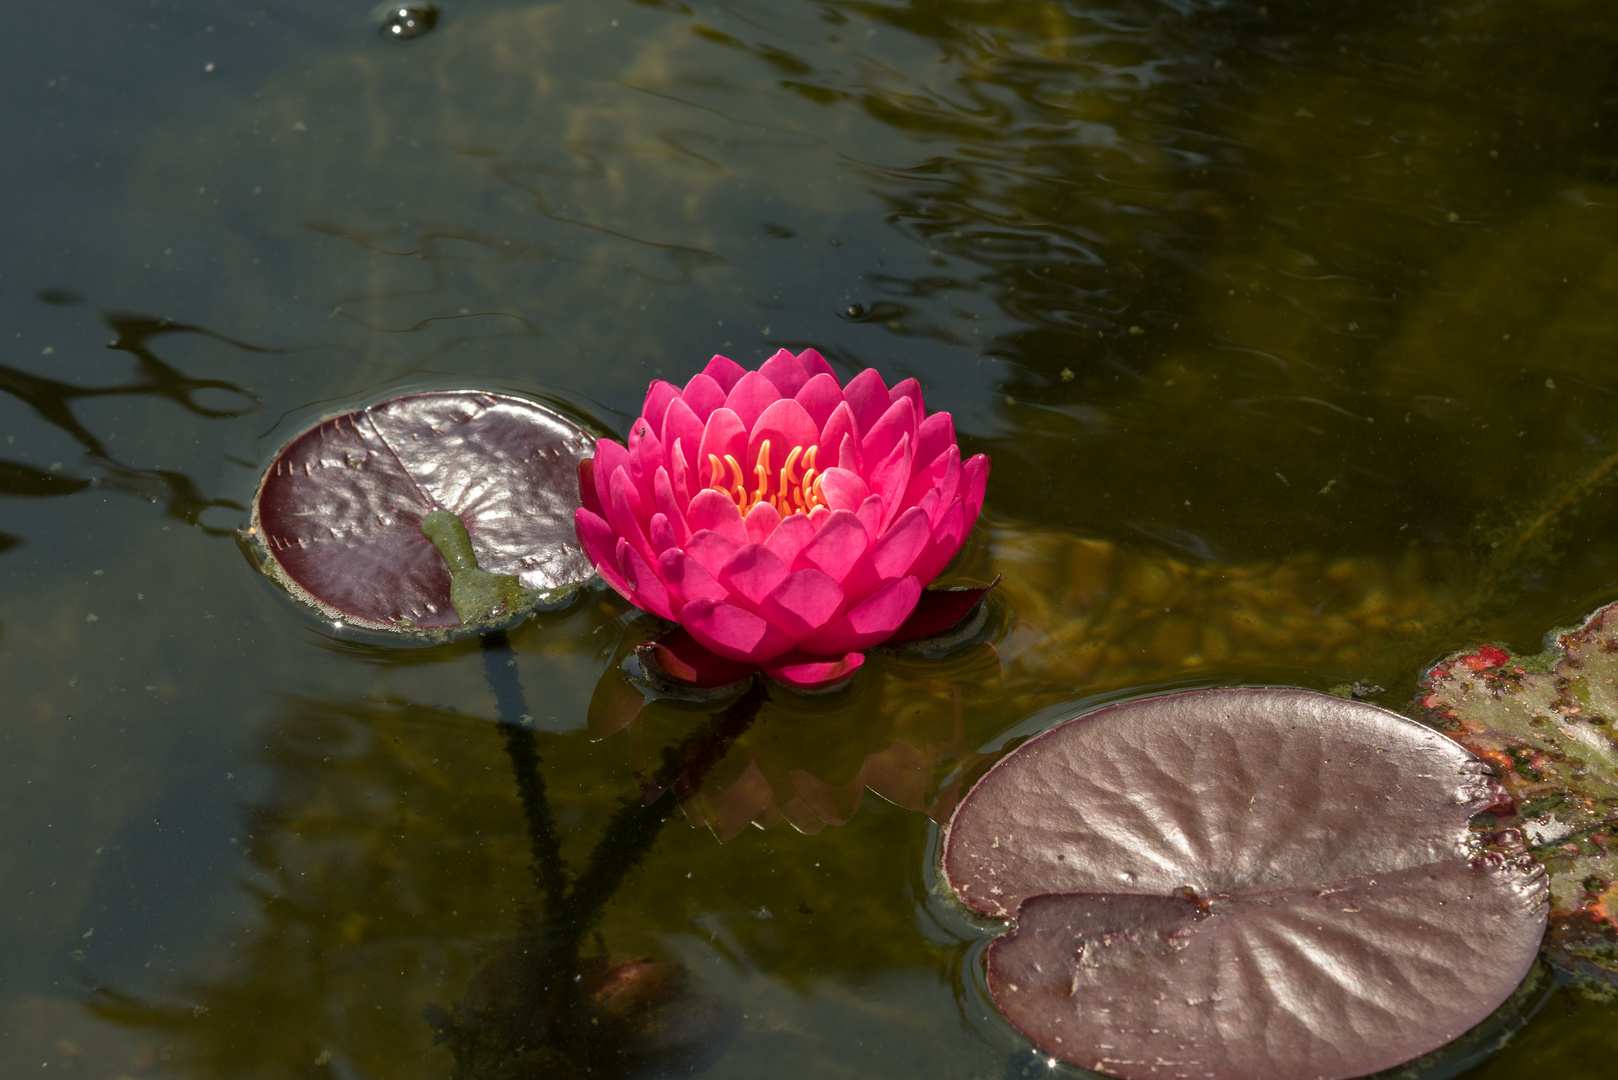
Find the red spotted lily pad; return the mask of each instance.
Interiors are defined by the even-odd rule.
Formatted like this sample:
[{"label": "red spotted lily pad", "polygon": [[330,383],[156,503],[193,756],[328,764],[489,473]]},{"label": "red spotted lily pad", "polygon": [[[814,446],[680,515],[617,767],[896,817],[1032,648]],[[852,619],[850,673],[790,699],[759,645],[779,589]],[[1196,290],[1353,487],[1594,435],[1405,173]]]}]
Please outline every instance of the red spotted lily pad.
[{"label": "red spotted lily pad", "polygon": [[[578,463],[593,453],[593,437],[579,425],[538,402],[476,390],[407,394],[324,420],[291,440],[266,469],[253,504],[252,533],[266,554],[265,569],[292,592],[335,620],[391,631],[443,630],[464,624],[452,601],[485,590],[484,615],[510,614],[537,594],[576,586],[596,573],[575,540],[573,517],[578,504]],[[422,534],[424,518],[441,547]]]},{"label": "red spotted lily pad", "polygon": [[1368,704],[1300,690],[1203,690],[1112,705],[1072,720],[1024,744],[996,764],[960,803],[945,837],[943,864],[951,888],[976,911],[1017,923],[987,949],[989,991],[1008,1019],[1050,1055],[1118,1077],[1253,1080],[1357,1077],[1413,1059],[1455,1039],[1488,1016],[1515,991],[1535,959],[1546,922],[1545,873],[1526,855],[1486,843],[1471,819],[1505,797],[1484,763],[1436,731]]},{"label": "red spotted lily pad", "polygon": [[1598,610],[1581,628],[1556,635],[1550,649],[1539,656],[1520,659],[1493,645],[1473,649],[1445,660],[1426,673],[1418,703],[1428,721],[1494,765],[1512,801],[1510,812],[1500,816],[1499,827],[1519,831],[1550,873],[1551,922],[1548,955],[1562,966],[1618,984],[1618,728],[1618,604]]}]

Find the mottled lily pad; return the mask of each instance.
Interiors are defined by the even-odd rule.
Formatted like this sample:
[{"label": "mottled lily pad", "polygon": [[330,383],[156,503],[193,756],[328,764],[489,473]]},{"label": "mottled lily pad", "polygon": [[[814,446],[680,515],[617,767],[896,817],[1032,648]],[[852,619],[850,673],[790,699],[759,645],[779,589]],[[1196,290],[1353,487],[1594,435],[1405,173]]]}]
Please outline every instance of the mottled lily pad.
[{"label": "mottled lily pad", "polygon": [[[253,505],[252,532],[266,554],[265,569],[297,596],[335,620],[391,631],[443,630],[464,625],[452,598],[451,564],[460,566],[456,597],[487,596],[493,605],[479,615],[514,615],[510,577],[535,601],[588,580],[595,572],[574,538],[573,513],[578,505],[577,464],[593,453],[593,439],[581,426],[539,403],[515,397],[477,391],[446,391],[404,395],[324,420],[296,437],[278,453],[263,476]],[[464,533],[447,525],[436,534],[451,549],[443,555],[422,532],[423,519],[444,510],[464,525]],[[470,560],[454,548],[469,539]]]},{"label": "mottled lily pad", "polygon": [[1519,850],[1486,841],[1471,819],[1505,798],[1484,762],[1429,728],[1373,706],[1301,690],[1206,690],[1139,700],[1098,709],[1031,740],[997,763],[959,805],[944,841],[944,873],[957,894],[980,913],[1017,922],[987,950],[989,991],[1011,1022],[1055,1057],[1118,1077],[1331,1078],[1359,1076],[1411,1060],[1462,1035],[1507,999],[1534,963],[1546,919],[1545,873]]},{"label": "mottled lily pad", "polygon": [[1512,801],[1510,812],[1500,816],[1499,828],[1520,831],[1550,874],[1551,922],[1548,955],[1562,966],[1618,984],[1618,732],[1618,604],[1596,611],[1581,628],[1558,634],[1547,653],[1523,659],[1495,646],[1476,648],[1449,658],[1428,671],[1418,703],[1427,720],[1494,765]]}]

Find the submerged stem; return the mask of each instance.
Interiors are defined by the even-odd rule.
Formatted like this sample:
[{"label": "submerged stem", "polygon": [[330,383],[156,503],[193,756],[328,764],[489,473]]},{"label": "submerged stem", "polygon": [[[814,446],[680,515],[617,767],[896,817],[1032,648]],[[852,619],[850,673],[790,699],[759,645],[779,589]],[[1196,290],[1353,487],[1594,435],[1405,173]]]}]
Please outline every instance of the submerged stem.
[{"label": "submerged stem", "polygon": [[482,634],[481,641],[486,678],[496,698],[499,727],[505,741],[505,750],[511,761],[528,832],[532,862],[530,868],[536,887],[550,906],[559,903],[566,893],[567,879],[554,820],[546,795],[546,784],[541,772],[534,734],[524,723],[525,703],[509,640],[503,630]]},{"label": "submerged stem", "polygon": [[542,1069],[592,1061],[603,1067],[622,1058],[626,1048],[615,1044],[617,1028],[603,1022],[581,986],[583,941],[600,920],[602,909],[644,859],[674,811],[667,797],[670,790],[693,791],[757,718],[768,694],[763,678],[755,677],[741,696],[681,742],[665,749],[648,799],[627,798],[609,820],[582,873],[568,888],[531,732],[520,723],[522,698],[504,633],[483,636],[485,669],[499,705],[499,716],[527,820],[536,886],[546,901],[539,925],[527,922],[510,949],[489,959],[453,1013],[431,1006],[426,1015],[455,1056],[459,1080],[508,1079],[519,1060]]},{"label": "submerged stem", "polygon": [[576,967],[579,945],[625,877],[640,863],[674,810],[666,805],[666,794],[677,785],[692,790],[700,786],[707,773],[754,722],[768,696],[764,680],[755,676],[745,693],[682,742],[663,751],[663,763],[654,775],[656,795],[648,802],[627,800],[609,821],[585,868],[562,904],[548,908],[541,932],[551,940],[549,952],[561,971]]}]

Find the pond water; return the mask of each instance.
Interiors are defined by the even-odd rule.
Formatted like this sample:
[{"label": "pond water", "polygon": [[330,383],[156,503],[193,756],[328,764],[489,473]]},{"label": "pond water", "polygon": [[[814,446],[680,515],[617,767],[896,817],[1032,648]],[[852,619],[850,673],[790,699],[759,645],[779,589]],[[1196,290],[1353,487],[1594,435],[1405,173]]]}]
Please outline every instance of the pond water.
[{"label": "pond water", "polygon": [[[986,934],[937,895],[934,820],[1007,743],[1098,702],[1188,686],[1375,684],[1377,703],[1403,708],[1423,667],[1462,644],[1495,639],[1522,651],[1618,595],[1618,9],[1601,0],[1378,2],[735,0],[448,0],[429,34],[390,42],[366,1],[42,0],[7,10],[0,360],[0,809],[0,1070],[109,1078],[450,1077],[455,1062],[425,1010],[502,999],[501,967],[539,911],[519,802],[476,642],[417,649],[333,629],[258,574],[238,535],[261,469],[309,421],[412,388],[468,386],[540,397],[621,438],[653,377],[683,380],[717,351],[753,366],[780,347],[818,347],[845,376],[871,365],[891,381],[913,376],[994,470],[982,521],[945,580],[1001,576],[986,643],[934,660],[879,652],[840,696],[769,703],[607,903],[587,954],[683,966],[684,988],[644,1033],[644,1075],[991,1078],[1058,1074],[988,1004],[977,965]],[[625,729],[604,714],[625,648],[652,630],[609,591],[516,629],[510,640],[568,866],[582,868],[646,765],[705,719],[701,707],[658,703]],[[1609,1076],[1618,1004],[1541,979],[1526,1028],[1466,1077]]]}]

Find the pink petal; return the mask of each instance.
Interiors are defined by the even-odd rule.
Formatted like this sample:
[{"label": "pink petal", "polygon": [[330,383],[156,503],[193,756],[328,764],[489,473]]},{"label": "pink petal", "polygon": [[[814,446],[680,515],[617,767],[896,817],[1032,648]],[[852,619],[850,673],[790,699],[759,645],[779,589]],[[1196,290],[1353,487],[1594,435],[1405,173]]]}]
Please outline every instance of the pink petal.
[{"label": "pink petal", "polygon": [[759,372],[775,386],[783,397],[790,398],[796,395],[808,380],[810,376],[795,356],[786,350],[780,350],[760,367]]},{"label": "pink petal", "polygon": [[780,524],[764,543],[788,566],[794,565],[801,550],[812,538],[816,531],[809,516],[801,514],[794,514],[782,520]]},{"label": "pink petal", "polygon": [[629,452],[625,447],[611,440],[597,440],[596,453],[592,470],[599,502],[603,508],[610,504],[610,483],[613,473],[620,468],[627,468],[630,464]]},{"label": "pink petal", "polygon": [[[703,488],[722,486],[728,489],[733,477],[725,460],[727,455],[734,457],[742,471],[744,487],[749,476],[747,464],[744,460],[747,446],[746,427],[739,416],[730,408],[721,408],[714,411],[707,421],[698,453],[698,479]],[[718,457],[725,474],[717,478],[712,475],[712,459]]]},{"label": "pink petal", "polygon": [[675,543],[683,545],[689,537],[690,531],[674,490],[671,478],[667,470],[659,467],[653,481],[654,504],[659,512],[667,518],[675,538]]},{"label": "pink petal", "polygon": [[890,389],[889,395],[890,403],[897,402],[902,396],[911,399],[915,408],[915,412],[918,422],[926,415],[922,393],[918,380],[914,378],[908,378],[903,380]]},{"label": "pink petal", "polygon": [[964,540],[967,529],[964,511],[964,500],[958,496],[945,510],[934,527],[932,537],[912,568],[913,575],[926,584],[932,582],[959,550]]},{"label": "pink petal", "polygon": [[855,511],[872,493],[863,479],[854,472],[841,468],[830,468],[821,474],[820,488],[827,505],[834,510]]},{"label": "pink petal", "polygon": [[722,406],[726,396],[726,390],[721,384],[706,374],[699,373],[690,380],[682,392],[682,398],[700,421],[705,422],[714,410]]},{"label": "pink petal", "polygon": [[736,660],[757,663],[772,659],[788,651],[794,643],[785,631],[757,615],[733,604],[698,599],[687,602],[681,611],[679,621],[700,643],[721,656]]},{"label": "pink petal", "polygon": [[959,448],[952,445],[929,464],[915,469],[901,503],[906,508],[919,505],[929,493],[936,492],[945,505],[955,497],[960,477]]},{"label": "pink petal", "polygon": [[870,481],[873,492],[882,496],[883,504],[883,529],[887,527],[902,508],[902,500],[909,483],[911,468],[911,444],[909,436],[905,435],[884,460],[869,471]]},{"label": "pink petal", "polygon": [[676,503],[681,509],[682,513],[686,511],[694,494],[699,488],[696,471],[687,465],[687,452],[682,438],[675,441],[673,452],[669,455],[672,466],[671,481]]},{"label": "pink petal", "polygon": [[677,399],[670,403],[661,428],[660,440],[671,464],[677,443],[683,443],[686,464],[693,473],[697,471],[698,459],[697,454],[704,432],[704,423],[683,399]]},{"label": "pink petal", "polygon": [[665,581],[687,601],[702,598],[718,602],[729,600],[729,593],[701,563],[687,551],[672,548],[660,554],[658,568]]},{"label": "pink petal", "polygon": [[846,680],[864,663],[864,654],[856,651],[835,658],[821,657],[796,651],[784,655],[762,666],[765,674],[777,682],[801,691],[812,691],[824,689]]},{"label": "pink petal", "polygon": [[957,444],[951,413],[945,412],[937,412],[925,417],[919,423],[916,434],[916,455],[918,460],[929,462],[934,460],[949,447]]},{"label": "pink petal", "polygon": [[594,457],[580,461],[578,467],[579,489],[582,506],[599,516],[603,514],[602,500],[598,492],[594,475]]},{"label": "pink petal", "polygon": [[710,530],[705,530],[694,533],[683,549],[717,581],[723,568],[740,546],[732,542],[729,538]]},{"label": "pink petal", "polygon": [[882,519],[884,515],[884,510],[881,497],[875,494],[871,494],[863,501],[855,512],[870,537],[879,538],[882,534]]},{"label": "pink petal", "polygon": [[617,536],[603,518],[583,507],[575,509],[575,528],[582,549],[605,581],[623,597],[633,603],[633,592],[620,570],[616,556]]},{"label": "pink petal", "polygon": [[680,399],[680,390],[668,382],[663,380],[654,380],[650,386],[640,414],[654,432],[660,433],[664,425],[666,412],[671,402]]},{"label": "pink petal", "polygon": [[788,567],[762,544],[750,543],[737,549],[721,568],[717,576],[719,583],[755,609],[788,575]]},{"label": "pink petal", "polygon": [[780,525],[782,519],[778,511],[768,501],[755,504],[745,517],[744,522],[749,540],[758,543],[765,543]]},{"label": "pink petal", "polygon": [[870,547],[870,539],[864,527],[852,512],[845,510],[832,511],[814,537],[803,548],[793,565],[793,569],[818,568],[836,580],[841,581],[856,561]]},{"label": "pink petal", "polygon": [[894,644],[942,633],[959,624],[999,579],[985,587],[965,589],[924,589],[920,596],[916,609],[888,642]]},{"label": "pink petal", "polygon": [[814,534],[818,534],[824,527],[830,519],[832,512],[825,505],[817,505],[807,516]]},{"label": "pink petal", "polygon": [[768,406],[782,397],[780,391],[764,376],[755,371],[746,373],[727,395],[726,406],[740,417],[744,430],[750,431]]},{"label": "pink petal", "polygon": [[662,637],[641,644],[637,649],[644,662],[648,653],[660,673],[676,681],[699,687],[718,687],[739,681],[753,671],[753,666],[719,656],[699,643],[684,628],[677,628]]},{"label": "pink petal", "polygon": [[925,511],[930,521],[936,529],[937,522],[943,510],[948,505],[941,500],[940,493],[934,489],[926,492],[918,502],[917,507]]},{"label": "pink petal", "polygon": [[838,405],[843,403],[842,387],[831,374],[817,374],[807,382],[794,398],[804,407],[818,431],[823,429]]},{"label": "pink petal", "polygon": [[932,537],[933,529],[925,511],[918,508],[911,508],[900,515],[883,535],[871,546],[868,555],[870,565],[880,580],[885,581],[908,574]]},{"label": "pink petal", "polygon": [[613,473],[610,484],[610,497],[606,505],[606,519],[619,537],[628,541],[647,559],[654,557],[644,531],[643,521],[649,522],[649,517],[641,503],[627,469],[621,467]]},{"label": "pink petal", "polygon": [[860,451],[860,446],[854,434],[848,434],[843,437],[835,464],[839,467],[846,468],[862,476],[866,474],[865,460]]},{"label": "pink petal", "polygon": [[[916,419],[914,403],[908,398],[901,398],[890,406],[867,432],[861,444],[861,456],[865,462],[881,462],[889,455],[900,440],[908,436],[913,446],[915,441]],[[910,478],[908,472],[905,477],[907,484]]]},{"label": "pink petal", "polygon": [[[932,525],[926,511],[914,506],[901,514],[887,531],[880,536],[850,570],[843,583],[848,596],[856,601],[872,594],[881,587],[896,578],[912,574],[913,566],[925,551],[932,537]],[[873,495],[866,505],[873,516],[881,516],[880,499]],[[867,508],[862,506],[861,520],[871,528],[866,518]]]},{"label": "pink petal", "polygon": [[845,591],[835,580],[820,570],[807,568],[785,577],[759,605],[759,613],[785,630],[796,640],[802,640],[821,630],[840,614],[845,598]]},{"label": "pink petal", "polygon": [[641,609],[666,619],[674,619],[677,603],[684,603],[677,597],[672,597],[665,584],[631,543],[620,536],[617,549],[618,562],[632,590],[631,602]]},{"label": "pink petal", "polygon": [[631,427],[628,445],[631,463],[631,477],[638,491],[643,497],[651,495],[653,478],[657,469],[664,464],[663,447],[651,428],[644,420],[637,420]]},{"label": "pink petal", "polygon": [[845,402],[840,402],[835,408],[831,416],[822,428],[818,439],[819,451],[817,460],[819,467],[823,469],[836,465],[847,468],[852,466],[840,462],[836,455],[847,440],[852,439],[854,446],[859,446],[861,434],[851,407]]},{"label": "pink petal", "polygon": [[741,365],[721,355],[715,354],[706,366],[703,373],[714,380],[728,395],[747,373]]},{"label": "pink petal", "polygon": [[687,525],[693,534],[707,529],[718,533],[737,545],[749,542],[745,526],[739,509],[733,500],[723,493],[712,489],[705,489],[692,498],[686,514]]},{"label": "pink petal", "polygon": [[[816,444],[820,431],[801,404],[789,397],[772,403],[766,408],[750,431],[747,450],[747,460],[750,465],[756,463],[761,445],[767,439],[771,445],[769,465],[772,472],[779,472],[794,447],[808,448]],[[804,471],[800,456],[796,474],[801,477]]]},{"label": "pink petal", "polygon": [[963,463],[959,490],[965,500],[966,528],[969,530],[976,520],[983,502],[990,466],[989,458],[982,454],[977,454]]},{"label": "pink petal", "polygon": [[851,407],[860,432],[868,431],[891,405],[888,388],[877,371],[868,367],[855,376],[844,389],[844,397]]},{"label": "pink petal", "polygon": [[950,446],[942,457],[943,463],[943,472],[939,479],[936,487],[943,505],[948,505],[961,491],[960,483],[963,476],[959,446]]},{"label": "pink petal", "polygon": [[921,586],[915,577],[906,576],[891,582],[819,634],[803,642],[802,646],[806,651],[825,654],[862,650],[883,642],[893,635],[915,608],[921,592]]},{"label": "pink petal", "polygon": [[660,556],[667,550],[678,546],[678,542],[673,528],[667,515],[659,511],[652,516],[648,533],[648,538],[653,552]]},{"label": "pink petal", "polygon": [[835,372],[818,351],[812,348],[807,348],[798,355],[797,359],[811,377],[821,374],[831,375],[835,379]]}]

